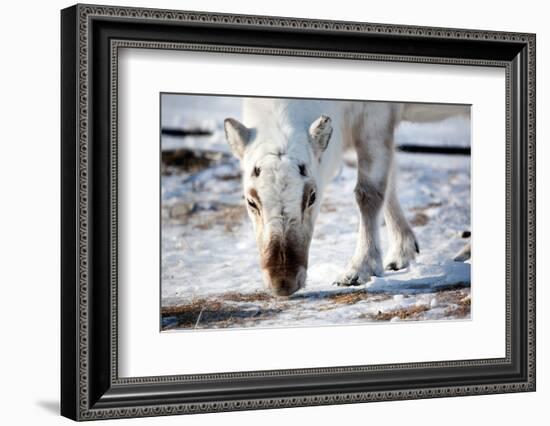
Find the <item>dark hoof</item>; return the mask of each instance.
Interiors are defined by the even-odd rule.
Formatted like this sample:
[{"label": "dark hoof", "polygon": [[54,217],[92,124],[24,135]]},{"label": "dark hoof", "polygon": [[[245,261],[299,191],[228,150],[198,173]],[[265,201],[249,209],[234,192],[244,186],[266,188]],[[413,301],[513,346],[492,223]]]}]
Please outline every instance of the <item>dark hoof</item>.
[{"label": "dark hoof", "polygon": [[334,281],[333,285],[341,287],[357,286],[361,284],[359,281],[359,277],[360,276],[356,275],[344,281]]},{"label": "dark hoof", "polygon": [[398,271],[399,269],[396,263],[397,262],[392,262],[388,264],[385,269],[388,270],[394,271]]}]

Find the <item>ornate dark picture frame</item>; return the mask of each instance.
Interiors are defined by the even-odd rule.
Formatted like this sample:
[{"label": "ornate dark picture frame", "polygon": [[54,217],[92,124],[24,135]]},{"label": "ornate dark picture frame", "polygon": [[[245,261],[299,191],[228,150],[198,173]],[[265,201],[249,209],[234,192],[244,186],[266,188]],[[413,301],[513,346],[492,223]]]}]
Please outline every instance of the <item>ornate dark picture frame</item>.
[{"label": "ornate dark picture frame", "polygon": [[[527,391],[535,391],[535,35],[531,34],[298,19],[80,5],[61,11],[62,88],[61,149],[62,230],[61,339],[61,414],[75,420],[82,420],[362,402]],[[422,363],[354,366],[181,376],[120,378],[118,374],[117,279],[117,51],[122,47],[306,56],[357,60],[411,62],[499,67],[506,69],[506,235],[506,354],[505,358]]]}]

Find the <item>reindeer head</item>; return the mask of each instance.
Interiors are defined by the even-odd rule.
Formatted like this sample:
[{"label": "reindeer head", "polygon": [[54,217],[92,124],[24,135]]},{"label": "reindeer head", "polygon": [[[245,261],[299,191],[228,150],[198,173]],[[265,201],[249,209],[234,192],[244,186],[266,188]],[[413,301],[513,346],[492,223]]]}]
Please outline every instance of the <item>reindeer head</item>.
[{"label": "reindeer head", "polygon": [[265,283],[274,294],[280,296],[288,296],[305,286],[309,248],[317,215],[319,211],[322,194],[322,187],[319,174],[319,166],[323,153],[328,145],[332,131],[330,118],[323,115],[311,123],[309,127],[297,128],[266,123],[263,127],[248,128],[232,118],[226,119],[224,124],[226,136],[234,154],[240,159],[243,173],[243,184],[244,196],[249,216],[253,224],[260,256],[260,263]]}]

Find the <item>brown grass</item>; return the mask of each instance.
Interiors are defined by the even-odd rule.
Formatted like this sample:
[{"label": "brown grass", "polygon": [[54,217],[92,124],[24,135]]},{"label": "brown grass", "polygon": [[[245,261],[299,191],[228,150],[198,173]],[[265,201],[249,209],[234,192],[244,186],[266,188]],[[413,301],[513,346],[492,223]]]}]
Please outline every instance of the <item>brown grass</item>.
[{"label": "brown grass", "polygon": [[465,318],[469,316],[471,312],[471,300],[469,296],[469,292],[462,290],[451,292],[448,293],[453,293],[448,296],[447,301],[449,304],[445,311],[447,316],[452,316],[456,318]]},{"label": "brown grass", "polygon": [[200,220],[194,226],[195,228],[203,230],[208,230],[217,225],[223,225],[226,232],[233,232],[236,227],[240,226],[246,215],[246,211],[243,205],[228,205],[217,211],[205,213],[203,211]]},{"label": "brown grass", "polygon": [[240,295],[236,293],[230,293],[221,298],[212,299],[202,298],[197,298],[188,303],[161,308],[161,314],[163,318],[171,317],[175,319],[176,324],[165,327],[165,329],[176,328],[223,328],[236,325],[249,325],[261,320],[267,319],[281,312],[284,308],[280,307],[275,308],[271,307],[267,308],[259,307],[256,309],[244,309],[230,302],[238,302],[263,300],[264,296],[260,294],[246,295]]},{"label": "brown grass", "polygon": [[411,225],[419,227],[420,226],[424,226],[429,222],[429,218],[426,214],[421,212],[417,212],[414,217],[410,220]]},{"label": "brown grass", "polygon": [[[461,319],[466,318],[470,315],[471,302],[469,289],[457,289],[455,290],[445,290],[437,292],[435,296],[439,306],[445,306],[445,316],[457,318]],[[401,308],[383,312],[379,311],[376,315],[368,314],[362,314],[361,318],[377,321],[389,321],[396,317],[402,320],[410,320],[408,321],[420,320],[423,318],[423,314],[431,309],[429,305],[414,305],[405,308]]]},{"label": "brown grass", "polygon": [[[317,309],[323,311],[344,308],[364,301],[377,302],[389,299],[394,296],[387,294],[373,294],[365,291],[343,292],[323,292],[305,297],[298,295],[288,298],[278,298],[266,292],[259,292],[244,294],[237,292],[229,292],[208,297],[196,298],[188,302],[173,306],[163,307],[161,311],[163,319],[170,318],[172,322],[164,329],[183,328],[222,328],[240,326],[252,326],[264,320],[270,319],[289,309],[298,309],[299,318],[301,299],[316,299],[322,302]],[[465,288],[438,291],[435,296],[439,307],[444,309],[445,317],[466,318],[470,315],[471,302],[469,289]],[[395,318],[402,320],[415,321],[423,319],[425,313],[431,309],[429,305],[413,305],[374,314],[364,313],[358,317],[370,321],[389,321]],[[242,306],[242,302],[248,305]]]},{"label": "brown grass", "polygon": [[391,297],[390,295],[370,294],[364,291],[358,291],[351,293],[342,293],[330,294],[325,298],[329,303],[320,306],[319,310],[325,311],[339,308],[343,305],[352,305],[359,302],[364,301],[369,301],[376,302],[380,301],[385,300]]},{"label": "brown grass", "polygon": [[455,317],[456,318],[465,318],[470,315],[471,310],[469,304],[458,304],[460,305],[450,306],[446,309],[446,315]]},{"label": "brown grass", "polygon": [[409,307],[397,309],[385,312],[379,311],[375,316],[369,315],[364,315],[378,321],[388,321],[396,317],[402,320],[412,320],[419,319],[423,313],[431,309],[427,306],[423,305],[415,305]]},{"label": "brown grass", "polygon": [[223,293],[223,299],[227,301],[236,302],[250,302],[248,303],[257,302],[262,302],[276,299],[271,295],[264,292],[258,292],[250,294],[245,294],[234,292]]},{"label": "brown grass", "polygon": [[337,294],[327,297],[327,299],[334,303],[341,304],[354,304],[362,300],[366,300],[368,297],[367,293],[361,291],[359,292],[348,293],[342,294]]},{"label": "brown grass", "polygon": [[202,298],[197,298],[188,303],[173,306],[163,307],[161,308],[161,312],[162,316],[170,316],[194,313],[198,316],[201,310],[206,309],[216,311],[222,308],[222,303],[219,301],[215,301]]},{"label": "brown grass", "polygon": [[[436,296],[439,303],[451,304],[468,303],[469,305],[469,301],[463,300],[468,297],[470,293],[468,289],[460,288],[462,289],[439,291]],[[460,302],[463,301],[465,302]]]},{"label": "brown grass", "polygon": [[223,181],[236,180],[242,179],[241,178],[241,174],[239,173],[235,173],[237,174],[227,174],[215,176],[217,177],[215,178]]},{"label": "brown grass", "polygon": [[440,207],[444,204],[441,202],[431,202],[427,204],[422,206],[412,207],[410,210],[414,212],[421,212],[431,208]]},{"label": "brown grass", "polygon": [[208,210],[202,209],[194,203],[182,203],[167,207],[168,211],[168,220],[179,224],[190,225],[198,229],[204,230],[208,230],[215,226],[223,226],[226,232],[233,232],[235,228],[241,225],[246,215],[246,210],[244,205],[219,204],[215,205],[213,210]]},{"label": "brown grass", "polygon": [[168,174],[179,173],[182,171],[194,173],[209,167],[214,163],[219,161],[223,158],[223,153],[217,152],[201,151],[184,148],[173,150],[163,150],[161,154],[162,164],[162,174]]},{"label": "brown grass", "polygon": [[324,202],[321,206],[321,212],[324,213],[328,213],[335,212],[337,211],[337,207],[335,205],[328,202]]}]

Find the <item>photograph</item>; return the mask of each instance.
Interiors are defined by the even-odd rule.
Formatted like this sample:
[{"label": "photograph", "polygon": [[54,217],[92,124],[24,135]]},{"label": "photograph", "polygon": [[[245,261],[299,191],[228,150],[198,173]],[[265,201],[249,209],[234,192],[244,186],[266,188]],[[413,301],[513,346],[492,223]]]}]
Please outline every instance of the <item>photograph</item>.
[{"label": "photograph", "polygon": [[160,331],[356,325],[408,321],[471,320],[471,105],[415,103],[367,100],[315,99],[174,93],[160,93],[160,205],[161,212]]},{"label": "photograph", "polygon": [[[426,403],[434,425],[450,414],[486,411],[491,404],[501,423],[519,423],[542,404],[538,335],[547,335],[536,301],[547,300],[537,290],[537,226],[537,160],[547,144],[537,145],[537,77],[546,73],[537,48],[547,42],[545,20],[528,5],[503,14],[463,7],[446,14],[436,8],[370,4],[367,11],[338,4],[326,11],[273,2],[275,9],[217,6],[194,10],[163,9],[163,4],[124,6],[87,4],[61,5],[60,15],[41,10],[33,22],[43,38],[51,38],[52,49],[34,47],[33,64],[59,58],[42,79],[28,79],[19,41],[13,45],[24,64],[5,68],[23,76],[24,84],[13,84],[15,111],[27,111],[29,96],[21,96],[20,88],[39,83],[31,98],[61,107],[44,109],[35,127],[60,138],[60,149],[51,149],[50,138],[38,137],[37,150],[18,143],[34,155],[7,155],[15,176],[26,175],[30,189],[8,184],[24,201],[5,211],[16,215],[52,204],[52,217],[35,221],[39,230],[57,234],[21,238],[31,219],[21,226],[5,221],[15,231],[11,252],[23,252],[30,241],[60,248],[42,250],[30,269],[27,254],[6,287],[20,289],[21,271],[38,272],[39,308],[58,313],[47,326],[50,334],[39,333],[19,355],[59,342],[40,366],[49,376],[30,385],[14,375],[12,388],[32,389],[37,408],[77,421],[194,415],[219,423],[219,415],[269,424],[275,409],[324,406],[333,423],[347,410],[364,410],[372,421],[426,422]],[[43,278],[52,264],[59,277],[60,291],[50,291]],[[12,318],[30,317],[29,325],[9,327],[21,342],[21,329],[33,329],[36,316],[13,311]],[[13,418],[31,415],[26,397],[14,405]],[[4,127],[16,133],[5,141],[19,141],[24,123]],[[30,166],[22,169],[20,159],[38,162],[44,173]],[[48,173],[53,176],[51,197],[46,190]],[[8,304],[21,311],[15,294]],[[398,404],[420,410],[395,410]]]}]

